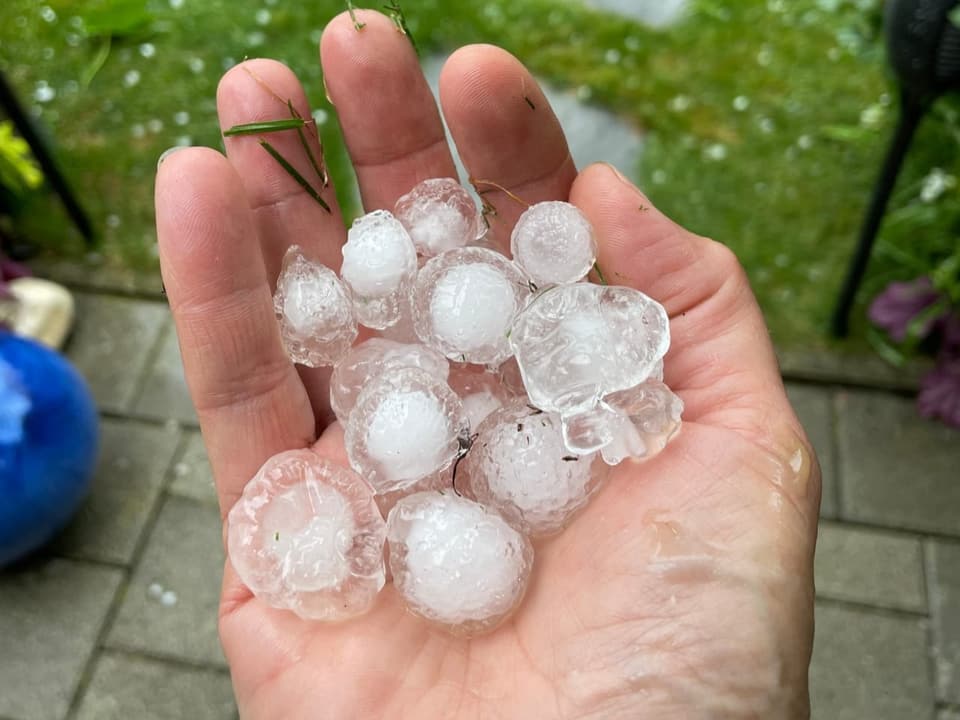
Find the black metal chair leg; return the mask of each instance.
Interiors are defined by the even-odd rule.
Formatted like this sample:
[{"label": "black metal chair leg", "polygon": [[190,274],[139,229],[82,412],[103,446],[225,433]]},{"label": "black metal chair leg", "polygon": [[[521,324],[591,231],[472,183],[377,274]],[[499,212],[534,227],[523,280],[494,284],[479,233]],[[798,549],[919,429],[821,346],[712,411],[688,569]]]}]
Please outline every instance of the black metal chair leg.
[{"label": "black metal chair leg", "polygon": [[901,115],[863,223],[860,236],[832,318],[831,329],[835,337],[843,338],[848,335],[851,309],[868,265],[872,249],[904,159],[920,123],[928,108],[926,104],[904,96],[901,106]]},{"label": "black metal chair leg", "polygon": [[18,101],[15,94],[1,71],[0,74],[0,104],[20,134],[28,144],[47,181],[58,195],[68,214],[90,247],[95,244],[95,231],[86,213],[73,193],[70,186],[44,142],[35,130],[29,118]]}]

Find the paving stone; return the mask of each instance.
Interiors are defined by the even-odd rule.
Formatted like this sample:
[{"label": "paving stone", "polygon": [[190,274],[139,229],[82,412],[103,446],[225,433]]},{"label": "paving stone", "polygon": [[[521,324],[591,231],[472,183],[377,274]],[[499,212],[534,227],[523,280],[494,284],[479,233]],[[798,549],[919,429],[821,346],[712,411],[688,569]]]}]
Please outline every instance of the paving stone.
[{"label": "paving stone", "polygon": [[108,410],[122,412],[128,410],[135,397],[141,377],[161,331],[170,318],[166,305],[159,303],[77,293],[77,323],[67,351],[68,356],[86,378],[99,406]]},{"label": "paving stone", "polygon": [[136,401],[135,409],[138,414],[163,419],[175,419],[186,423],[197,424],[197,416],[186,384],[178,342],[174,329],[171,325],[166,331],[154,364],[150,370],[140,395]]},{"label": "paving stone", "polygon": [[960,535],[960,484],[957,480],[960,463],[960,444],[956,430],[918,417],[913,400],[872,392],[851,392],[836,393],[840,463],[841,508],[844,517],[883,525]]},{"label": "paving stone", "polygon": [[664,27],[674,23],[682,17],[687,5],[687,0],[587,0],[586,4],[595,8],[612,12],[631,18],[654,27]]},{"label": "paving stone", "polygon": [[177,497],[170,497],[165,502],[138,566],[134,573],[107,641],[110,647],[148,651],[152,654],[201,663],[225,665],[217,633],[217,613],[224,558],[219,513],[215,508]]},{"label": "paving stone", "polygon": [[[609,111],[580,101],[574,92],[559,90],[541,82],[542,88],[565,132],[574,162],[581,168],[594,162],[607,162],[615,166],[628,175],[632,175],[638,166],[643,146],[642,135],[637,128]],[[439,75],[447,56],[433,55],[423,59],[423,70],[436,96],[438,92]],[[461,181],[470,176],[454,153]]]},{"label": "paving stone", "polygon": [[882,615],[822,604],[816,610],[816,634],[810,674],[812,717],[821,720],[903,720],[907,718],[929,718],[933,715],[934,701],[929,672],[926,638],[927,622],[923,619]]},{"label": "paving stone", "polygon": [[930,597],[930,607],[933,624],[933,653],[936,671],[938,698],[943,701],[960,705],[960,543],[932,541],[928,545],[928,590]]},{"label": "paving stone", "polygon": [[179,434],[175,429],[104,418],[101,422],[101,440],[100,457],[91,492],[63,533],[53,542],[56,552],[70,557],[108,562],[129,563],[140,536],[159,495],[176,449]]},{"label": "paving stone", "polygon": [[220,671],[180,668],[160,661],[130,656],[107,651],[98,661],[91,682],[80,705],[76,720],[228,720],[237,716],[230,677]]},{"label": "paving stone", "polygon": [[65,714],[96,642],[102,625],[121,580],[121,570],[93,566],[68,560],[47,558],[0,575],[0,645],[0,715],[23,720],[57,720]]},{"label": "paving stone", "polygon": [[170,487],[170,492],[176,495],[202,502],[217,505],[218,501],[211,469],[201,434],[196,431],[188,431],[186,448],[174,467],[174,479]]},{"label": "paving stone", "polygon": [[817,594],[821,597],[857,602],[878,607],[927,613],[923,568],[923,550],[919,539],[852,527],[835,523],[821,522],[817,544],[815,570]]},{"label": "paving stone", "polygon": [[818,456],[822,473],[822,495],[820,513],[822,517],[832,518],[836,517],[837,511],[836,502],[837,494],[834,457],[832,396],[830,390],[826,388],[806,385],[788,384],[787,389],[789,398]]}]

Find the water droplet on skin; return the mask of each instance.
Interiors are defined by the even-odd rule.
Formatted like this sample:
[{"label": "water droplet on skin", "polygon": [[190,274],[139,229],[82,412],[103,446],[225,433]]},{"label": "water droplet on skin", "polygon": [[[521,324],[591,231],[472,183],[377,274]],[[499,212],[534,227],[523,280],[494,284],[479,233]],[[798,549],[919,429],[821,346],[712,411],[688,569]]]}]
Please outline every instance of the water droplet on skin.
[{"label": "water droplet on skin", "polygon": [[184,126],[188,124],[190,120],[190,116],[188,112],[184,111],[178,111],[173,117],[174,123],[179,126]]},{"label": "water droplet on skin", "polygon": [[147,58],[152,58],[156,52],[156,48],[154,44],[150,43],[144,43],[139,46],[139,52],[142,57]]},{"label": "water droplet on skin", "polygon": [[136,86],[140,82],[141,76],[140,71],[133,69],[126,72],[123,79],[123,83],[125,87],[130,88]]}]

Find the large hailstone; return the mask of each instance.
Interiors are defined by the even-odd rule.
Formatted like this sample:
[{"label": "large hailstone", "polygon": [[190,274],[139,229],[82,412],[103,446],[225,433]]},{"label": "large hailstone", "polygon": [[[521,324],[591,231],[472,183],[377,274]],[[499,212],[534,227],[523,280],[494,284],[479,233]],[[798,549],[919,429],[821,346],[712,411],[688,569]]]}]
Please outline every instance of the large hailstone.
[{"label": "large hailstone", "polygon": [[401,223],[389,211],[377,210],[357,219],[349,230],[347,243],[342,248],[343,259],[341,277],[351,292],[358,321],[368,327],[381,330],[395,325],[400,320],[403,298],[408,292],[417,271],[417,255],[413,242]]},{"label": "large hailstone", "polygon": [[273,300],[284,346],[293,362],[311,367],[334,365],[349,349],[358,333],[352,302],[344,285],[334,272],[320,263],[308,259],[299,246],[291,246],[285,255]]},{"label": "large hailstone", "polygon": [[497,252],[482,248],[465,248],[445,252],[427,262],[418,275],[414,292],[414,319],[416,331],[422,342],[438,350],[450,359],[469,363],[497,365],[511,355],[508,338],[514,319],[527,303],[530,293],[528,280],[516,265]]},{"label": "large hailstone", "polygon": [[608,395],[595,407],[584,412],[564,417],[562,428],[566,447],[575,454],[591,454],[599,451],[607,464],[615,465],[626,459],[643,460],[653,457],[663,450],[680,429],[684,402],[661,381],[651,378],[637,386]]},{"label": "large hailstone", "polygon": [[243,583],[259,598],[275,608],[289,609],[304,619],[339,621],[368,612],[385,582],[383,555],[386,528],[368,485],[355,473],[323,459],[307,449],[282,453],[271,458],[248,484],[228,515],[227,545],[231,562]]},{"label": "large hailstone", "polygon": [[636,386],[653,373],[670,345],[669,320],[664,307],[644,294],[631,288],[602,286],[586,282],[554,287],[542,293],[518,316],[510,334],[509,343],[514,353],[532,404],[545,411],[568,415],[593,409],[605,395]]},{"label": "large hailstone", "polygon": [[465,418],[461,402],[445,382],[418,368],[401,368],[381,374],[360,393],[346,427],[345,446],[352,467],[370,483],[378,494],[403,489],[426,477],[442,471],[452,464],[469,438],[469,426]]},{"label": "large hailstone", "polygon": [[549,535],[560,531],[587,502],[608,474],[609,468],[596,454],[581,456],[573,454],[564,446],[559,415],[532,410],[524,403],[515,403],[492,414],[478,429],[476,438],[457,478],[457,488],[468,497],[495,510],[522,532],[533,537]]},{"label": "large hailstone", "polygon": [[389,563],[395,586],[412,611],[430,620],[447,626],[455,632],[470,634],[486,631],[500,623],[520,602],[527,586],[533,559],[533,550],[529,540],[497,515],[476,503],[451,493],[421,492],[400,500],[388,516]]},{"label": "large hailstone", "polygon": [[595,231],[588,219],[577,207],[569,203],[558,201],[550,201],[534,204],[519,217],[511,236],[511,253],[514,260],[538,286],[572,283],[585,277],[595,263],[598,249]]},{"label": "large hailstone", "polygon": [[418,252],[425,257],[432,257],[446,251],[462,247],[475,241],[480,235],[481,219],[472,197],[457,181],[449,178],[437,178],[423,181],[396,202],[394,213],[410,234]]},{"label": "large hailstone", "polygon": [[421,344],[405,344],[382,338],[371,338],[353,347],[350,351],[334,368],[330,382],[330,393],[331,407],[340,422],[346,423],[361,391],[373,380],[384,373],[401,368],[419,368],[438,380],[445,381],[449,373],[449,362],[433,349]]}]

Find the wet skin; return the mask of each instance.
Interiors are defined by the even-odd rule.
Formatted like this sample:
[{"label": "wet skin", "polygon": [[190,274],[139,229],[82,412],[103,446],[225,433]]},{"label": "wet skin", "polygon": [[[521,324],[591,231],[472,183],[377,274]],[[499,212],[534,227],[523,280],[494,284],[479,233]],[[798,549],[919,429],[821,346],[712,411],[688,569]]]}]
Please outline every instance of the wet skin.
[{"label": "wet skin", "polygon": [[[666,359],[665,381],[685,400],[684,428],[664,453],[647,464],[622,463],[591,504],[562,535],[539,544],[531,587],[522,607],[497,631],[471,640],[449,636],[406,612],[389,585],[371,614],[341,625],[310,624],[253,599],[226,564],[220,615],[221,636],[243,718],[713,718],[807,718],[807,674],[813,630],[812,564],[820,490],[819,469],[784,392],[767,331],[742,269],[726,247],[686,231],[655,210],[643,194],[609,166],[573,167],[562,132],[535,81],[515,59],[493,46],[470,46],[451,56],[441,78],[441,105],[460,154],[473,176],[494,180],[530,202],[568,198],[586,213],[600,234],[600,265],[609,282],[638,288],[666,305],[674,343]],[[329,424],[328,371],[296,369],[283,354],[270,301],[271,283],[288,244],[307,245],[334,268],[345,233],[338,208],[326,213],[248,136],[227,139],[227,157],[203,148],[168,155],[159,169],[156,202],[162,267],[190,384],[225,514],[261,463],[279,451],[306,447],[344,463],[341,428]],[[455,173],[438,114],[407,38],[378,13],[362,11],[363,31],[341,15],[325,31],[320,50],[328,92],[338,110],[366,209],[388,208],[418,180]],[[285,117],[284,106],[263,84],[310,116],[302,90],[291,72],[277,63],[254,59],[226,73],[217,95],[222,126]],[[493,236],[504,243],[522,208],[498,192],[486,196],[497,208]],[[306,175],[310,168],[294,133],[270,141]]]}]

